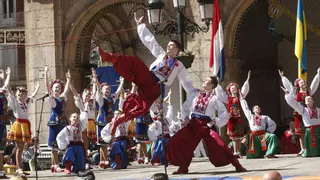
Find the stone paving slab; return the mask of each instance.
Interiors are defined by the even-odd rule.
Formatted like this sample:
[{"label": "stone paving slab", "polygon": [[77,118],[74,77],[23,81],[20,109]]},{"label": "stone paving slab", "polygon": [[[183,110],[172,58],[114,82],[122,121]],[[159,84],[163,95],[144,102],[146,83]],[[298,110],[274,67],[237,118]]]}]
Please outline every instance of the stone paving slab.
[{"label": "stone paving slab", "polygon": [[[303,180],[320,179],[320,158],[307,158],[297,157],[294,155],[279,155],[279,159],[240,159],[240,163],[249,171],[242,173],[237,173],[232,165],[217,168],[212,165],[207,158],[194,158],[189,169],[189,174],[185,175],[170,175],[178,168],[170,165],[167,169],[170,178],[178,180],[179,179],[187,180],[191,179],[212,180],[220,179],[227,180],[239,180],[244,179],[259,180],[264,173],[271,170],[277,170],[287,180]],[[137,180],[148,179],[155,173],[164,172],[164,167],[160,166],[154,167],[150,165],[138,165],[137,163],[133,163],[128,169],[118,170],[110,170],[112,169],[101,170],[97,168],[93,169],[95,175],[97,180]],[[52,173],[49,171],[39,171],[39,179],[61,180],[76,179],[76,175],[66,175],[63,173]],[[35,173],[32,173],[27,179],[35,179]]]}]

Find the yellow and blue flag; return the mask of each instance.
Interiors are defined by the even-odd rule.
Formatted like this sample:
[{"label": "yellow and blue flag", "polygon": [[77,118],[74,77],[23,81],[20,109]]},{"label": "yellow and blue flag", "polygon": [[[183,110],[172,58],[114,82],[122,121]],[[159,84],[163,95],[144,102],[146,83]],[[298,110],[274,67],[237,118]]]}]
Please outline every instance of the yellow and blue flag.
[{"label": "yellow and blue flag", "polygon": [[297,9],[296,31],[295,42],[295,54],[298,59],[298,77],[303,79],[306,80],[307,80],[307,57],[306,48],[307,32],[305,16],[303,4],[303,0],[298,0]]}]

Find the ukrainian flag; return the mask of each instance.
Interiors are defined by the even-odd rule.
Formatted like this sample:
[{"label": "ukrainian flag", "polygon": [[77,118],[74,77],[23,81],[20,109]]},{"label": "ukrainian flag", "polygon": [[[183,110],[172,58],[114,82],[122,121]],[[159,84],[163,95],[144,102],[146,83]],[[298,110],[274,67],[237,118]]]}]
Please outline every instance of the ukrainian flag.
[{"label": "ukrainian flag", "polygon": [[307,32],[305,16],[303,5],[303,0],[298,0],[297,9],[296,31],[295,44],[295,54],[298,59],[298,77],[303,79],[306,80],[307,80],[307,59],[306,48]]}]

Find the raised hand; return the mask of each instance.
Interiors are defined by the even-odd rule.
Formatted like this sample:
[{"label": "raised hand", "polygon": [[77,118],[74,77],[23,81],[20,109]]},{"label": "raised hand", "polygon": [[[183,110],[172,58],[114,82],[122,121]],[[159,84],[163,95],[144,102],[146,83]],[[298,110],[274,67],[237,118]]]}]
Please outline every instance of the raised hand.
[{"label": "raised hand", "polygon": [[122,84],[124,82],[124,78],[122,77],[119,78],[119,79]]},{"label": "raised hand", "polygon": [[46,74],[48,72],[48,68],[49,67],[45,66],[44,71]]},{"label": "raised hand", "polygon": [[3,80],[5,76],[5,73],[3,69],[0,69],[0,78]]},{"label": "raised hand", "polygon": [[320,66],[317,70],[317,73],[320,74]]},{"label": "raised hand", "polygon": [[249,80],[251,76],[251,70],[248,71],[247,80]]},{"label": "raised hand", "polygon": [[[281,77],[285,75],[284,74],[283,71],[279,70],[278,69],[279,74]],[[319,74],[319,70],[318,68],[318,72]]]},{"label": "raised hand", "polygon": [[9,67],[7,67],[6,72],[7,75],[10,75],[11,73],[11,68]]},{"label": "raised hand", "polygon": [[39,82],[38,80],[35,86],[35,89],[38,89],[40,87]]},{"label": "raised hand", "polygon": [[70,70],[69,68],[66,74],[66,78],[67,80],[71,80],[71,77]]},{"label": "raised hand", "polygon": [[135,11],[134,16],[135,20],[138,25],[141,24],[144,17],[145,16],[143,16],[138,19]]},{"label": "raised hand", "polygon": [[91,68],[92,76],[95,77],[97,76],[96,73],[95,69],[93,68]]}]

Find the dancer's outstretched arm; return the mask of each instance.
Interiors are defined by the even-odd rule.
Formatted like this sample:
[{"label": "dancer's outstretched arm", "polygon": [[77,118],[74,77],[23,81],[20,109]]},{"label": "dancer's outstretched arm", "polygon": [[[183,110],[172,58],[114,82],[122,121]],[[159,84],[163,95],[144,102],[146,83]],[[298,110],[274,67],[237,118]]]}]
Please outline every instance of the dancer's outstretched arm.
[{"label": "dancer's outstretched arm", "polygon": [[138,26],[137,25],[137,29],[139,37],[144,45],[147,47],[154,57],[158,58],[158,55],[159,57],[162,53],[163,55],[166,53],[163,48],[159,45],[154,36],[148,29],[144,23],[142,23],[143,18],[144,18],[143,16],[138,19],[136,15],[136,13],[134,13],[135,20]]},{"label": "dancer's outstretched arm", "polygon": [[310,95],[312,96],[317,90],[319,86],[320,80],[320,66],[317,70],[317,73],[314,78],[310,86]]},{"label": "dancer's outstretched arm", "polygon": [[39,89],[40,85],[39,87],[39,82],[36,83],[38,84],[36,84],[33,92],[32,93],[29,97],[31,99],[33,99],[37,93]]},{"label": "dancer's outstretched arm", "polygon": [[51,92],[51,90],[49,80],[49,79],[48,75],[49,77],[48,73],[49,71],[47,66],[46,65],[44,69],[45,75],[45,81],[47,92],[50,96]]},{"label": "dancer's outstretched arm", "polygon": [[80,96],[77,92],[75,88],[73,86],[71,82],[70,85],[70,89],[72,92],[73,93],[76,107],[81,111],[79,112],[85,112],[85,108],[82,100]]},{"label": "dancer's outstretched arm", "polygon": [[66,96],[68,92],[71,79],[70,69],[69,69],[66,74],[66,78],[67,80],[64,91],[61,95],[61,97],[66,97]]},{"label": "dancer's outstretched arm", "polygon": [[243,85],[241,89],[241,91],[243,98],[245,98],[249,92],[250,88],[249,79],[250,81],[251,74],[251,70],[247,72],[249,73],[248,74],[247,79]]}]

